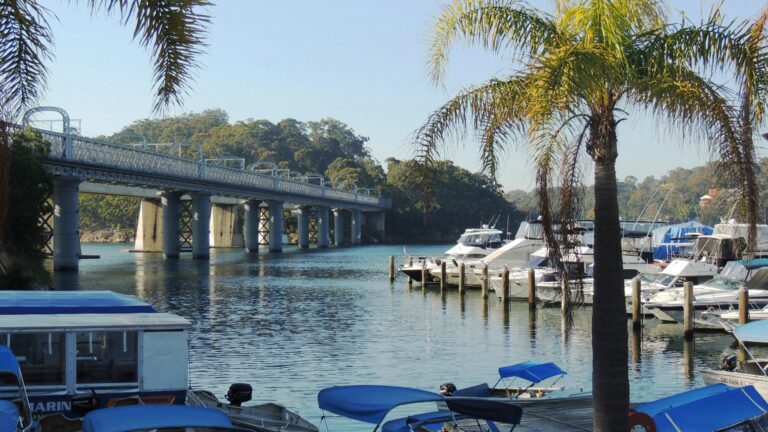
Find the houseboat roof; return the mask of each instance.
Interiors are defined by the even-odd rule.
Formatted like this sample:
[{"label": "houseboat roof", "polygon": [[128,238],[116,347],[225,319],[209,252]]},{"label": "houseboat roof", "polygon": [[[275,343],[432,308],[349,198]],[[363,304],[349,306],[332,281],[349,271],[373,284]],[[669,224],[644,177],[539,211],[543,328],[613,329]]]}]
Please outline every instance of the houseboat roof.
[{"label": "houseboat roof", "polygon": [[154,312],[156,313],[99,314],[61,314],[39,315],[0,315],[0,333],[29,333],[49,331],[81,330],[96,331],[145,330],[181,330],[191,327],[190,321],[175,314]]},{"label": "houseboat roof", "polygon": [[151,305],[133,296],[115,293],[110,291],[0,291],[0,315],[37,315],[60,314],[114,314],[137,313],[153,313],[157,312]]}]

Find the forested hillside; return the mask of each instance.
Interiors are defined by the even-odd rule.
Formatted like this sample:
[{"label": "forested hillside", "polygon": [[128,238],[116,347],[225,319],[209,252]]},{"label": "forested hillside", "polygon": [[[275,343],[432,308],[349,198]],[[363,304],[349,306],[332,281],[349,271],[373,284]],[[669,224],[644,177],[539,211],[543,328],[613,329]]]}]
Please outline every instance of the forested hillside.
[{"label": "forested hillside", "polygon": [[[472,173],[448,162],[439,164],[434,175],[437,186],[434,193],[435,205],[425,218],[418,202],[419,193],[412,179],[415,161],[388,158],[386,171],[365,146],[369,138],[357,134],[349,125],[334,119],[302,122],[294,119],[285,119],[275,123],[265,120],[247,120],[230,123],[226,112],[219,110],[207,110],[201,113],[188,114],[172,118],[139,120],[105,139],[125,144],[138,144],[140,134],[150,143],[193,143],[201,145],[205,158],[237,157],[245,159],[246,166],[261,161],[273,162],[279,167],[299,172],[321,174],[333,187],[344,188],[353,184],[360,188],[379,189],[383,196],[393,198],[393,210],[386,215],[388,241],[453,241],[466,227],[475,226],[492,218],[500,219],[502,226],[509,217],[511,226],[516,227],[523,215],[503,197],[500,188],[483,175]],[[138,199],[134,198],[82,194],[81,199],[81,227],[86,240],[108,239],[101,232],[117,232],[113,239],[124,239],[133,233],[138,215]],[[186,156],[198,158],[193,144],[174,150]]]}]

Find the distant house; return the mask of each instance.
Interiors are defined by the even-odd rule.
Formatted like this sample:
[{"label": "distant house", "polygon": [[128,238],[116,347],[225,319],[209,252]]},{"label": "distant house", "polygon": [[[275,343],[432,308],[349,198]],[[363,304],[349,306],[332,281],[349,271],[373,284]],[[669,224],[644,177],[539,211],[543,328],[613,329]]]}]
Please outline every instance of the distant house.
[{"label": "distant house", "polygon": [[713,188],[708,189],[708,193],[704,195],[699,198],[699,204],[701,208],[705,208],[709,206],[716,198],[719,192],[719,189]]}]

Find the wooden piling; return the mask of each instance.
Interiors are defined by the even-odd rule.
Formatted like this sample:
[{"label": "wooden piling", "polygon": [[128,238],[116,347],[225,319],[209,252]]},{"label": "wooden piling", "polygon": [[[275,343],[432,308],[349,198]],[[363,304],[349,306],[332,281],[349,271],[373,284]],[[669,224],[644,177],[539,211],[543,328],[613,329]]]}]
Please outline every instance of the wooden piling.
[{"label": "wooden piling", "polygon": [[563,279],[560,281],[561,287],[561,313],[564,318],[569,316],[571,304],[570,306],[570,289],[567,280]]},{"label": "wooden piling", "polygon": [[389,281],[392,282],[395,280],[395,260],[394,256],[390,256],[389,259]]},{"label": "wooden piling", "polygon": [[[483,299],[487,299],[489,296],[489,284],[488,271],[488,267],[487,263],[484,263],[482,269],[481,285],[482,297]],[[483,303],[486,304],[488,303]]]},{"label": "wooden piling", "polygon": [[422,289],[426,289],[427,279],[426,260],[422,260],[421,263],[421,283]]},{"label": "wooden piling", "polygon": [[641,281],[638,277],[632,280],[632,322],[634,330],[639,330],[643,324],[641,322],[642,318],[641,290]]},{"label": "wooden piling", "polygon": [[741,287],[739,290],[739,325],[745,324],[749,322],[749,296],[748,291],[746,287]]},{"label": "wooden piling", "polygon": [[684,283],[684,302],[683,306],[684,312],[684,339],[691,339],[694,331],[694,319],[695,310],[693,306],[694,297],[693,292],[693,283],[689,281]]},{"label": "wooden piling", "polygon": [[459,281],[458,290],[460,295],[463,295],[465,291],[465,285],[466,281],[465,276],[465,263],[460,261],[459,266]]},{"label": "wooden piling", "polygon": [[535,270],[532,268],[528,270],[527,274],[528,288],[528,300],[529,308],[535,308],[536,304],[536,289]]},{"label": "wooden piling", "polygon": [[447,283],[446,261],[441,261],[440,268],[440,288],[442,292],[445,288]]},{"label": "wooden piling", "polygon": [[510,293],[509,284],[509,278],[510,272],[508,267],[504,266],[502,277],[502,300],[505,304],[509,302]]},{"label": "wooden piling", "polygon": [[[413,266],[413,258],[409,256],[409,260],[408,264],[409,268],[412,268]],[[408,283],[409,287],[412,286],[413,282],[413,278],[409,276],[408,279]]]}]

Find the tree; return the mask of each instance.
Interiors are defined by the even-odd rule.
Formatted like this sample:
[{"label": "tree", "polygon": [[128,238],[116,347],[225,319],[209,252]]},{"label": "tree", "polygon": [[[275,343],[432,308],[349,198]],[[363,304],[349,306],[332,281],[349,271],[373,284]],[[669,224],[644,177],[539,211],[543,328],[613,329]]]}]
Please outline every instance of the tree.
[{"label": "tree", "polygon": [[[134,23],[134,39],[138,39],[141,45],[151,50],[154,66],[155,112],[161,111],[170,105],[179,104],[190,86],[197,59],[202,52],[209,18],[202,10],[212,4],[207,0],[167,0],[150,2],[137,0],[90,0],[86,2],[94,12],[117,13],[123,24]],[[46,80],[47,70],[46,62],[52,57],[53,36],[48,21],[52,17],[50,12],[36,0],[5,0],[0,3],[0,121],[5,122],[18,116],[20,112],[38,99]],[[0,246],[2,246],[8,219],[6,210],[9,206],[10,142],[3,126],[0,138],[0,216]]]},{"label": "tree", "polygon": [[[700,26],[667,23],[661,2],[652,0],[558,0],[555,15],[549,15],[514,0],[457,0],[444,8],[435,26],[429,61],[434,82],[440,83],[449,57],[449,50],[460,37],[499,53],[509,53],[523,64],[519,72],[464,90],[433,113],[415,135],[424,166],[435,164],[438,145],[451,135],[464,133],[469,125],[479,131],[481,157],[485,170],[493,177],[498,166],[497,152],[516,140],[529,141],[536,166],[537,192],[553,260],[559,260],[559,242],[569,246],[567,234],[555,239],[550,222],[557,217],[566,228],[580,209],[580,158],[584,150],[594,163],[595,234],[594,302],[592,318],[594,427],[598,431],[626,431],[629,390],[627,363],[627,330],[623,292],[621,248],[615,165],[618,154],[618,126],[632,108],[642,109],[690,138],[699,139],[720,156],[719,173],[738,179],[744,213],[750,223],[755,223],[758,196],[751,125],[762,121],[768,80],[761,28],[723,25],[716,13]],[[732,106],[728,93],[710,79],[714,72],[730,74],[745,102],[739,111]],[[550,195],[554,181],[560,182],[557,201]]]}]

